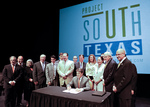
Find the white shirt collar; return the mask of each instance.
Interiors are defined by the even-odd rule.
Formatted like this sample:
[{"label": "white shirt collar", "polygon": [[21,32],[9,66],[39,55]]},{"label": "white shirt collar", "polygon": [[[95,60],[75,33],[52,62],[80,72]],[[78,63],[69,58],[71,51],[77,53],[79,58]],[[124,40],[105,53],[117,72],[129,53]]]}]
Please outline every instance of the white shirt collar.
[{"label": "white shirt collar", "polygon": [[[21,66],[23,66],[23,63],[21,63]],[[18,64],[19,65],[20,65],[19,61]]]},{"label": "white shirt collar", "polygon": [[12,64],[10,65],[15,67],[16,65],[17,64],[13,65]]},{"label": "white shirt collar", "polygon": [[125,56],[119,63],[121,64],[126,58]]},{"label": "white shirt collar", "polygon": [[44,63],[40,61],[41,65],[44,64],[45,66],[45,60]]},{"label": "white shirt collar", "polygon": [[[56,61],[54,64],[55,65],[56,65]],[[53,65],[53,63],[51,64]]]},{"label": "white shirt collar", "polygon": [[[80,83],[81,81],[83,77],[83,75],[80,79]],[[79,79],[79,78],[78,77],[78,79]]]},{"label": "white shirt collar", "polygon": [[[66,64],[68,61],[70,60],[66,60]],[[65,62],[65,61],[64,60],[64,62]]]}]

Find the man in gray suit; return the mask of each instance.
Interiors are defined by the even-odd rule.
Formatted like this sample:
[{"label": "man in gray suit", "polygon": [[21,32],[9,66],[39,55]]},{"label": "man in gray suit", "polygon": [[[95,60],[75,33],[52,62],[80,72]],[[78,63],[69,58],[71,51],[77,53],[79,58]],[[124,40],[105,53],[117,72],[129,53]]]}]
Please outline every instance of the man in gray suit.
[{"label": "man in gray suit", "polygon": [[56,59],[55,55],[52,55],[51,58],[51,63],[47,64],[46,69],[46,82],[47,86],[58,86],[58,78],[57,67],[58,63],[56,63]]},{"label": "man in gray suit", "polygon": [[33,67],[33,78],[35,86],[35,89],[37,89],[41,88],[46,87],[46,81],[45,70],[46,66],[48,63],[49,62],[45,61],[46,59],[46,55],[42,54],[41,56],[40,54],[40,61],[35,63]]},{"label": "man in gray suit", "polygon": [[67,85],[67,89],[71,89],[69,88],[73,87],[78,89],[78,91],[90,90],[89,79],[83,75],[84,71],[83,69],[79,68],[76,70],[76,75],[78,76],[73,77],[72,81]]}]

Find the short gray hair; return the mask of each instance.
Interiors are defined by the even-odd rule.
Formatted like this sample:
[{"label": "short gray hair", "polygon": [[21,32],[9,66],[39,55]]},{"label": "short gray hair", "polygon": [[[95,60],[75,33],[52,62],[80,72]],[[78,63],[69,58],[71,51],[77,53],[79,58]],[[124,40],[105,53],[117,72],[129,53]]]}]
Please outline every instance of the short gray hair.
[{"label": "short gray hair", "polygon": [[46,57],[46,55],[45,54],[41,54],[40,57],[41,58],[42,57]]},{"label": "short gray hair", "polygon": [[33,64],[33,63],[32,59],[29,59],[25,62],[31,62],[32,66]]},{"label": "short gray hair", "polygon": [[9,61],[11,58],[15,58],[16,61],[16,57],[14,56],[10,56]]},{"label": "short gray hair", "polygon": [[104,55],[112,57],[111,53],[109,52],[105,52]]}]

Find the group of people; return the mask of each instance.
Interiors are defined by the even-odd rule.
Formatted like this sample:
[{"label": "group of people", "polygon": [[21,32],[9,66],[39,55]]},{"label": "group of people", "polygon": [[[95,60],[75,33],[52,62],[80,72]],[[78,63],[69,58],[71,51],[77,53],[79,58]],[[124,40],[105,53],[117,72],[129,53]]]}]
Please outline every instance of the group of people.
[{"label": "group of people", "polygon": [[118,65],[113,59],[110,52],[106,52],[96,59],[93,54],[89,55],[87,64],[84,61],[84,55],[79,55],[79,62],[77,62],[77,56],[73,57],[74,62],[68,59],[68,53],[60,53],[59,56],[60,60],[56,60],[55,54],[50,57],[51,63],[47,63],[45,54],[40,55],[40,61],[33,64],[33,61],[30,59],[27,60],[25,65],[23,62],[23,56],[19,56],[17,60],[15,56],[10,56],[10,64],[5,66],[3,70],[4,85],[5,91],[5,107],[15,107],[16,105],[20,105],[21,101],[22,94],[24,91],[24,98],[27,102],[27,107],[30,101],[30,97],[32,90],[41,88],[45,87],[54,86],[67,87],[68,91],[71,88],[75,88],[79,91],[89,90],[98,91],[104,91],[112,93],[111,98],[111,105],[114,105],[114,107],[133,107],[135,99],[134,98],[136,89],[137,73],[135,65],[129,61],[125,54],[125,50],[119,48],[116,52],[116,56],[119,61]]}]

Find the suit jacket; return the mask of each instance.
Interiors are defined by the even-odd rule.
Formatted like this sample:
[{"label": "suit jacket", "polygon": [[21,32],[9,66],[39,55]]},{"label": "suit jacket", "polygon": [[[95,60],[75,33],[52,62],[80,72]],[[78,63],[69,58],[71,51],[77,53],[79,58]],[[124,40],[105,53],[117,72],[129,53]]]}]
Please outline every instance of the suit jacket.
[{"label": "suit jacket", "polygon": [[22,65],[18,65],[18,61],[16,65],[20,66],[22,69],[22,76],[19,82],[20,82],[20,89],[23,89],[25,80],[24,79],[24,75],[26,64],[24,62]]},{"label": "suit jacket", "polygon": [[47,64],[46,69],[46,73],[45,71],[46,75],[46,84],[48,84],[48,82],[53,82],[51,83],[55,82],[52,80],[56,80],[55,83],[56,81],[55,85],[58,85],[59,78],[58,77],[57,69],[58,63],[54,63],[56,64],[56,76],[54,75],[54,71],[52,63],[48,63],[50,64]]},{"label": "suit jacket", "polygon": [[132,90],[136,91],[137,78],[137,70],[135,65],[133,63],[132,65],[133,69],[132,76]]},{"label": "suit jacket", "polygon": [[45,61],[45,68],[43,72],[42,66],[40,62],[41,61],[37,62],[36,62],[33,67],[33,78],[34,82],[39,82],[37,83],[41,85],[42,84],[46,84],[46,78],[45,73],[46,65],[49,63]]},{"label": "suit jacket", "polygon": [[13,81],[14,80],[16,82],[15,87],[19,87],[19,82],[21,78],[22,74],[22,68],[16,64],[14,74],[13,72],[11,64],[4,66],[3,72],[4,84],[4,88],[10,88],[14,87],[10,85],[9,82],[9,81]]},{"label": "suit jacket", "polygon": [[[75,65],[74,73],[75,72],[76,74],[76,69],[80,68],[80,62],[77,62]],[[82,75],[86,76],[85,71],[86,67],[86,63],[84,61],[83,64],[83,68],[82,69],[84,70],[84,74]]]},{"label": "suit jacket", "polygon": [[33,72],[30,67],[26,66],[28,67],[25,67],[24,74],[24,78],[25,82],[23,83],[26,83],[22,85],[24,85],[24,91],[25,89],[27,93],[29,89],[30,90],[33,90],[35,86],[34,83],[29,81],[30,78],[33,79]]},{"label": "suit jacket", "polygon": [[103,79],[104,77],[105,86],[105,90],[109,92],[112,92],[113,83],[114,79],[114,74],[116,70],[117,66],[117,63],[112,59],[110,59],[110,60],[106,66],[104,70]]},{"label": "suit jacket", "polygon": [[[90,90],[90,88],[89,79],[87,77],[83,76],[82,75],[82,80],[80,82],[80,88],[83,88],[85,90]],[[78,77],[76,76],[75,77],[74,76],[72,80],[67,86],[75,87],[73,88],[78,88]]]},{"label": "suit jacket", "polygon": [[133,67],[132,63],[127,58],[120,64],[119,69],[118,67],[114,76],[114,79],[115,85],[117,89],[117,94],[119,98],[126,99],[131,99],[132,97],[131,92],[132,84],[131,80],[132,82]]},{"label": "suit jacket", "polygon": [[[57,68],[57,71],[59,75],[60,86],[64,85],[65,82],[66,86],[72,79],[73,77],[74,63],[73,61],[69,60],[67,60],[65,65],[65,61],[60,61]],[[67,75],[67,79],[63,79],[63,75],[64,76]]]}]

